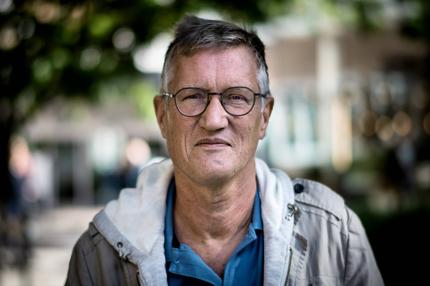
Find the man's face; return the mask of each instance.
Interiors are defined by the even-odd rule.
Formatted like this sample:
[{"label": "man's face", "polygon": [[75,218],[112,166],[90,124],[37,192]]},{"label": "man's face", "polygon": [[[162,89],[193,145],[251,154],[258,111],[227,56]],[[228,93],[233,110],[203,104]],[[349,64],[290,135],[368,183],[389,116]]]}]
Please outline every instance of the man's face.
[{"label": "man's face", "polygon": [[[267,99],[262,113],[259,97],[256,98],[256,103],[251,112],[246,115],[237,117],[228,114],[221,105],[219,96],[213,96],[207,108],[203,114],[195,117],[187,117],[180,114],[176,108],[173,97],[168,100],[166,109],[162,97],[156,97],[154,101],[158,122],[163,136],[166,140],[169,153],[174,164],[176,176],[184,175],[193,181],[205,185],[221,183],[235,176],[246,176],[252,174],[255,170],[254,159],[258,140],[264,137],[265,132],[273,105],[273,98]],[[220,92],[229,87],[240,86],[245,86],[256,92],[260,92],[257,80],[257,67],[255,59],[248,48],[239,46],[227,49],[215,49],[200,51],[190,56],[179,56],[174,60],[169,76],[168,92],[174,93],[185,87],[198,87],[213,92]]]}]

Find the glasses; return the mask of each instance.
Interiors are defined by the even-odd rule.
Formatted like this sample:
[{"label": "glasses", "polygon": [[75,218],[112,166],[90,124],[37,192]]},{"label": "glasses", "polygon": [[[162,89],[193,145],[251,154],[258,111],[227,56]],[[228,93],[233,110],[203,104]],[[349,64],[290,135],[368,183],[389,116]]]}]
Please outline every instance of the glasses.
[{"label": "glasses", "polygon": [[174,98],[177,110],[183,115],[189,117],[199,116],[205,111],[213,95],[219,95],[221,104],[227,113],[234,116],[242,116],[248,114],[253,108],[255,104],[255,99],[258,95],[266,99],[267,94],[256,93],[246,87],[230,87],[220,93],[208,91],[200,88],[190,87],[184,87],[174,94],[168,92],[164,92],[160,95],[166,96],[170,98]]}]

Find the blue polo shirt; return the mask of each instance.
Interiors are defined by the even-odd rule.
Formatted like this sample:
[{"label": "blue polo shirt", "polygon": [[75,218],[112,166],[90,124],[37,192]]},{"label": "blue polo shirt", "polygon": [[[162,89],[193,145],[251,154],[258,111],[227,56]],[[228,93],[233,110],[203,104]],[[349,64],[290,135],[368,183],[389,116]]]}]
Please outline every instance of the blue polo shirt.
[{"label": "blue polo shirt", "polygon": [[169,186],[167,197],[167,205],[165,221],[165,245],[166,269],[168,281],[168,285],[178,286],[179,285],[214,285],[218,286],[241,285],[263,285],[263,270],[264,250],[263,227],[261,212],[261,206],[258,188],[254,201],[252,216],[252,220],[249,226],[247,233],[241,242],[236,248],[226,264],[223,277],[216,274],[187,244],[179,242],[175,236],[173,214],[176,191],[174,180],[173,179]]}]

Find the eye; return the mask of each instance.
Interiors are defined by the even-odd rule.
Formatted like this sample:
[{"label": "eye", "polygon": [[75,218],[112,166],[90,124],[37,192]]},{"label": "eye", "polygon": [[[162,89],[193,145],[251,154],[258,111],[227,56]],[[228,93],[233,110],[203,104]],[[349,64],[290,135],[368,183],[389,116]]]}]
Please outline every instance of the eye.
[{"label": "eye", "polygon": [[180,92],[177,96],[180,101],[200,101],[205,100],[206,96],[204,92],[200,90],[196,90],[188,89]]},{"label": "eye", "polygon": [[233,94],[229,94],[225,97],[227,97],[227,99],[232,100],[242,100],[244,99],[243,95],[235,93],[231,93]]},{"label": "eye", "polygon": [[246,95],[241,93],[235,92],[231,92],[233,93],[229,93],[224,96],[224,100],[226,103],[233,104],[248,104],[250,101],[249,96]]}]

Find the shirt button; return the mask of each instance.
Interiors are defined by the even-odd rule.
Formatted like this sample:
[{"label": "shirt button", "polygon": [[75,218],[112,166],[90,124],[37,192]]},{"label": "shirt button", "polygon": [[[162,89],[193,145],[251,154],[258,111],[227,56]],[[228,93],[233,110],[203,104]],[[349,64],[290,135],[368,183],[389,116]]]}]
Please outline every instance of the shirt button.
[{"label": "shirt button", "polygon": [[294,185],[294,192],[297,194],[299,194],[303,192],[304,190],[304,186],[301,184],[298,183]]}]

